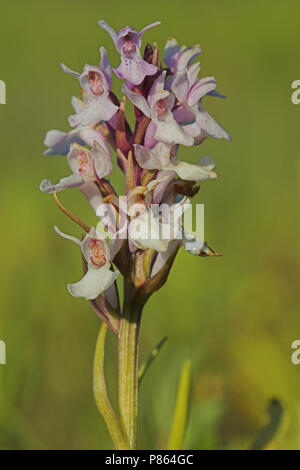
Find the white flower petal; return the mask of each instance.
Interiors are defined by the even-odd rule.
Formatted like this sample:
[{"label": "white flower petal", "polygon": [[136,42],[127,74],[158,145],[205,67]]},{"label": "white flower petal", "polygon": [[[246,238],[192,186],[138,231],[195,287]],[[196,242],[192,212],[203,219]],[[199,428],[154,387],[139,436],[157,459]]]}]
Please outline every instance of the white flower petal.
[{"label": "white flower petal", "polygon": [[139,52],[138,48],[131,58],[126,57],[122,54],[122,60],[120,65],[117,69],[113,69],[116,74],[119,78],[124,79],[128,82],[134,85],[138,85],[141,84],[146,76],[153,75],[157,72],[157,66],[150,64],[142,59]]},{"label": "white flower petal", "polygon": [[171,88],[172,92],[173,92],[180,103],[184,103],[187,101],[187,97],[189,89],[189,83],[186,72],[184,73],[175,75],[175,77],[172,83]]},{"label": "white flower petal", "polygon": [[80,246],[81,246],[81,241],[77,238],[73,236],[66,234],[60,230],[57,226],[54,226],[54,229],[57,234],[66,239],[72,241],[76,244]]},{"label": "white flower petal", "polygon": [[170,158],[170,154],[172,146],[159,142],[151,149],[150,149],[141,145],[134,144],[135,152],[135,156],[138,163],[143,169],[155,169],[162,170],[168,162]]},{"label": "white flower petal", "polygon": [[193,181],[201,181],[217,177],[216,173],[209,169],[204,166],[200,166],[199,164],[192,164],[175,159],[177,158],[172,158],[169,163],[164,169],[171,171],[175,171],[180,178],[184,180]]},{"label": "white flower petal", "polygon": [[154,106],[153,105],[153,98],[157,93],[161,93],[164,89],[165,79],[166,75],[166,71],[164,71],[155,79],[152,85],[148,94],[148,99],[147,97],[150,107]]},{"label": "white flower petal", "polygon": [[154,155],[152,151],[148,148],[141,145],[135,144],[134,145],[135,153],[135,157],[140,167],[144,169],[158,169],[159,167],[159,162]]},{"label": "white flower petal", "polygon": [[197,45],[192,47],[186,48],[184,45],[181,49],[178,55],[177,67],[177,71],[184,71],[191,63],[196,57],[200,55],[202,51],[199,45]]},{"label": "white flower petal", "polygon": [[104,137],[101,132],[94,129],[90,126],[86,126],[82,127],[78,127],[74,129],[69,132],[64,132],[57,130],[51,130],[47,132],[44,142],[45,146],[49,147],[45,152],[44,150],[44,155],[48,156],[57,155],[65,155],[69,152],[71,144],[76,143],[83,145],[87,144],[92,146],[94,141],[96,141],[105,149],[109,152],[109,148]]},{"label": "white flower petal", "polygon": [[210,92],[216,89],[216,81],[215,77],[205,77],[196,82],[189,91],[188,97],[188,101],[187,101],[189,106],[193,106],[198,103],[200,99]]},{"label": "white flower petal", "polygon": [[106,49],[102,46],[100,48],[100,52],[101,58],[99,66],[100,69],[103,73],[104,74],[108,84],[108,88],[111,89],[112,87],[112,70],[111,66]]},{"label": "white flower petal", "polygon": [[217,138],[224,138],[228,140],[232,140],[229,134],[210,116],[199,104],[198,108],[195,112],[196,116],[196,120],[201,129],[201,131],[210,136]]},{"label": "white flower petal", "polygon": [[163,240],[161,236],[161,227],[159,223],[158,219],[152,216],[151,211],[147,211],[140,216],[131,221],[128,227],[128,233],[129,237],[133,244],[142,249],[149,248],[153,249],[156,251],[166,251],[168,246],[169,240]]},{"label": "white flower petal", "polygon": [[119,274],[119,271],[112,272],[107,265],[97,269],[89,268],[86,274],[81,280],[76,283],[72,284],[68,284],[67,288],[72,296],[77,297],[83,297],[90,300],[97,298],[97,297],[111,286],[115,281]]},{"label": "white flower petal", "polygon": [[80,190],[88,200],[90,204],[96,213],[97,210],[100,205],[103,204],[103,197],[99,189],[95,183],[93,182],[89,182],[84,184],[79,188]]},{"label": "white flower petal", "polygon": [[189,84],[189,87],[192,87],[198,80],[198,74],[201,68],[201,67],[200,63],[194,63],[196,64],[192,64],[187,70],[187,76]]},{"label": "white flower petal", "polygon": [[181,238],[181,229],[179,229],[179,220],[181,220],[183,210],[178,207],[170,211],[170,217],[163,223],[161,223],[160,218],[150,210],[145,212],[131,221],[128,228],[129,237],[133,244],[142,249],[150,248],[159,252],[163,252],[167,250],[170,242],[174,239]]},{"label": "white flower petal", "polygon": [[71,115],[69,117],[69,124],[73,127],[80,125],[85,126],[90,124],[95,121],[101,121],[99,120],[107,121],[111,119],[115,115],[119,108],[110,101],[110,99],[103,96],[96,99],[90,99],[86,104],[83,110],[79,114]]},{"label": "white flower petal", "polygon": [[159,204],[162,200],[166,190],[168,187],[171,181],[176,177],[176,173],[175,172],[167,171],[161,170],[163,171],[159,171],[157,175],[157,179],[161,179],[167,176],[167,179],[162,183],[155,188],[153,194],[153,199],[152,203],[155,204]]},{"label": "white flower petal", "polygon": [[61,179],[58,184],[52,184],[51,180],[43,180],[40,185],[40,190],[45,193],[51,193],[55,190],[57,192],[59,192],[68,188],[77,187],[77,186],[81,186],[84,182],[83,178],[79,175],[75,174],[73,174],[69,176]]},{"label": "white flower petal", "polygon": [[148,117],[150,117],[150,108],[145,98],[141,95],[132,91],[128,88],[126,84],[123,84],[122,89],[122,93],[126,95],[130,101]]},{"label": "white flower petal", "polygon": [[48,131],[45,137],[44,145],[50,148],[44,151],[44,155],[48,156],[57,155],[64,155],[69,152],[69,148],[72,143],[77,142],[80,144],[84,144],[84,141],[80,138],[78,128],[68,133],[54,129]]},{"label": "white flower petal", "polygon": [[95,167],[95,169],[97,176],[101,179],[109,175],[113,171],[113,167],[111,155],[106,152],[101,146],[98,142],[95,141],[92,148],[91,153]]},{"label": "white flower petal", "polygon": [[159,101],[167,99],[167,107],[169,111],[173,108],[175,100],[175,96],[173,94],[166,90],[160,90],[151,97],[151,101],[149,98],[149,102],[151,110],[151,115],[153,120],[157,120],[157,116],[156,103]]},{"label": "white flower petal", "polygon": [[69,74],[77,78],[81,77],[80,76],[80,74],[75,71],[74,71],[65,65],[66,64],[61,63],[60,65],[62,69],[64,72]]},{"label": "white flower petal", "polygon": [[116,45],[117,35],[114,29],[103,20],[99,20],[101,21],[98,21],[98,25],[102,28],[107,31],[110,36]]},{"label": "white flower petal", "polygon": [[155,21],[157,22],[154,22],[148,25],[141,30],[139,34],[140,34],[141,38],[145,32],[150,29],[161,24],[161,22],[159,21]]},{"label": "white flower petal", "polygon": [[76,113],[77,114],[81,112],[84,108],[85,107],[85,103],[80,99],[74,96],[71,99],[71,104]]},{"label": "white flower petal", "polygon": [[85,144],[87,144],[92,147],[95,141],[104,148],[106,152],[110,155],[110,151],[106,139],[100,131],[93,128],[94,127],[88,126],[83,126],[85,127],[80,127],[78,128],[78,132],[82,140]]},{"label": "white flower petal", "polygon": [[182,129],[176,122],[172,116],[172,119],[168,119],[164,121],[158,121],[160,120],[155,121],[157,127],[155,135],[155,139],[162,142],[172,144],[176,143],[177,144],[181,144],[187,146],[192,146],[195,140]]}]

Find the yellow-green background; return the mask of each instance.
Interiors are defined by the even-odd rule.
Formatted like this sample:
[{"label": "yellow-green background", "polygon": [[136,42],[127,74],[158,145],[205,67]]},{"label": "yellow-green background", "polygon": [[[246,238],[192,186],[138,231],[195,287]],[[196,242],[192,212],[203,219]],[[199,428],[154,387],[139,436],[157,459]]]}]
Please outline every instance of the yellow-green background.
[{"label": "yellow-green background", "polygon": [[[141,389],[139,432],[139,447],[144,448],[164,447],[168,435],[180,367],[185,358],[190,357],[193,363],[192,421],[185,446],[195,448],[248,448],[264,418],[268,400],[277,396],[286,406],[285,433],[277,445],[281,448],[300,448],[300,368],[290,363],[291,343],[300,336],[299,285],[299,194],[300,108],[291,103],[291,82],[300,78],[300,38],[299,25],[300,5],[297,0],[204,1],[34,0],[0,0],[0,78],[7,83],[7,105],[0,105],[1,167],[1,231],[0,338],[7,343],[7,365],[0,365],[0,449],[67,448],[75,449],[110,448],[111,442],[94,404],[91,386],[91,372],[94,347],[100,323],[86,301],[72,298],[66,290],[66,282],[75,281],[82,275],[80,255],[76,247],[56,235],[53,230],[55,223],[63,230],[79,235],[80,231],[57,210],[51,197],[40,192],[38,186],[43,178],[50,177],[55,181],[69,172],[64,156],[47,157],[42,156],[45,131],[52,128],[66,130],[71,96],[80,92],[76,80],[62,72],[58,64],[63,61],[77,71],[86,63],[97,63],[99,45],[108,48],[113,66],[119,65],[119,58],[108,35],[96,25],[103,18],[118,30],[129,23],[138,30],[157,19],[163,24],[145,34],[144,41],[157,41],[161,51],[167,38],[173,35],[182,45],[200,43],[203,50],[201,60],[203,76],[216,75],[220,92],[227,94],[227,101],[208,99],[205,106],[232,135],[232,143],[210,139],[199,147],[182,149],[181,158],[194,161],[207,153],[215,158],[220,179],[202,185],[196,201],[205,204],[205,235],[210,245],[223,254],[223,258],[201,259],[180,252],[166,286],[150,300],[146,307],[142,327],[141,353],[144,358],[161,337],[167,335],[169,339],[160,356],[149,371]],[[64,204],[91,224],[95,220],[92,211],[79,192],[72,190],[61,195]],[[106,354],[106,370],[111,379],[111,394],[115,395],[116,350],[111,339]],[[114,179],[118,188],[123,187],[117,174]]]}]

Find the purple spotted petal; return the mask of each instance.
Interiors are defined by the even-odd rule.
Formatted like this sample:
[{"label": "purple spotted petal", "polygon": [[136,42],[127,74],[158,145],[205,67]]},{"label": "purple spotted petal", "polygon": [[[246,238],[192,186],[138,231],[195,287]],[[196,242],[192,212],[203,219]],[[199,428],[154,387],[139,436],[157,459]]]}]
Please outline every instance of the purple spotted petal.
[{"label": "purple spotted petal", "polygon": [[130,34],[130,39],[133,44],[139,49],[141,46],[141,37],[139,33],[133,28],[130,26],[126,26],[126,27],[120,30],[117,34],[116,43],[115,42],[118,52],[121,52],[122,47],[126,37]]},{"label": "purple spotted petal", "polygon": [[146,76],[153,75],[157,72],[157,67],[144,61],[139,55],[136,59],[131,59],[124,57],[120,65],[117,69],[114,69],[114,71],[119,78],[127,80],[134,85],[138,85],[142,83]]}]

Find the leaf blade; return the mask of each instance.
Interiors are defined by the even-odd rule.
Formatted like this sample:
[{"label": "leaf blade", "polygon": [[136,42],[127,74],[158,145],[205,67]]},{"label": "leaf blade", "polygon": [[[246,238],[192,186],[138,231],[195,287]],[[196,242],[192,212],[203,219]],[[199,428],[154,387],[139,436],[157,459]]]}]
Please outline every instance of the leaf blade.
[{"label": "leaf blade", "polygon": [[107,394],[106,385],[104,374],[104,365],[105,341],[107,329],[107,325],[103,322],[101,326],[96,345],[93,370],[93,389],[96,405],[106,424],[115,446],[119,450],[129,450],[129,446],[127,438],[122,429],[119,419],[114,411]]},{"label": "leaf blade", "polygon": [[152,351],[146,360],[141,366],[139,371],[139,375],[138,380],[139,378],[139,384],[140,384],[142,379],[150,366],[154,360],[158,355],[160,353],[161,349],[167,340],[169,338],[165,337],[159,341],[159,342]]},{"label": "leaf blade", "polygon": [[191,360],[186,360],[183,365],[181,372],[180,380],[177,393],[176,402],[171,430],[168,445],[168,450],[180,450],[183,448],[184,440],[186,432],[188,420],[189,398],[190,393],[191,373]]}]

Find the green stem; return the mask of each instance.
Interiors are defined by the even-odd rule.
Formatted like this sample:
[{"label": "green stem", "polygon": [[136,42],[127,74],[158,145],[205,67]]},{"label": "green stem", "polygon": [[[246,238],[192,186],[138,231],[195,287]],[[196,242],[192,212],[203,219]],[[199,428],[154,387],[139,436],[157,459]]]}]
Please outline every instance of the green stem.
[{"label": "green stem", "polygon": [[140,313],[140,309],[132,305],[128,296],[128,290],[125,289],[125,295],[123,316],[120,323],[119,346],[119,398],[120,420],[129,442],[130,449],[135,449],[136,445],[137,415],[138,413],[138,363],[139,341]]}]

